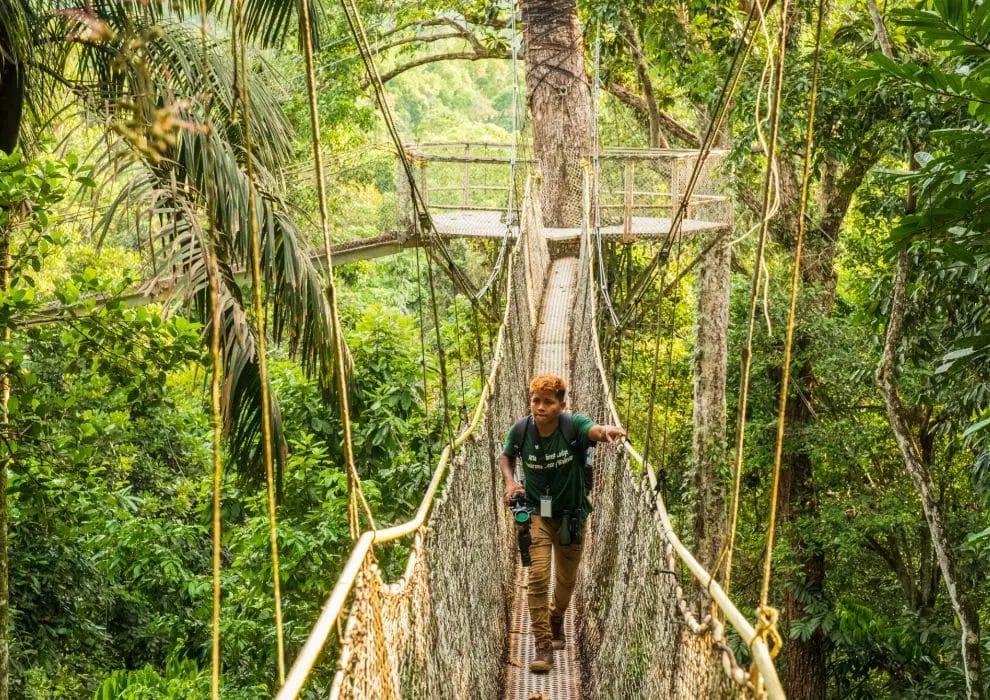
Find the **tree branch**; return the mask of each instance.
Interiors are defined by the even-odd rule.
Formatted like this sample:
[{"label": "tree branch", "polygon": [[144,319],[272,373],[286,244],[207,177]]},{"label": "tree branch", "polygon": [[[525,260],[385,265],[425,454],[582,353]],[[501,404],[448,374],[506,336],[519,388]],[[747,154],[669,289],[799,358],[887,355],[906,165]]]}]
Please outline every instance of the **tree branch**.
[{"label": "tree branch", "polygon": [[386,44],[376,46],[372,48],[372,52],[376,55],[397,47],[417,42],[426,43],[430,43],[447,39],[464,38],[461,32],[450,31],[450,32],[433,34],[429,35],[416,35],[393,41]]},{"label": "tree branch", "polygon": [[381,38],[387,38],[403,32],[410,29],[416,30],[428,27],[442,26],[446,23],[443,19],[439,18],[424,20],[419,20],[412,22],[407,22],[381,34]]},{"label": "tree branch", "polygon": [[[689,146],[696,148],[700,147],[700,137],[684,126],[671,116],[663,111],[658,109],[658,119],[671,135],[679,139]],[[624,85],[613,83],[603,85],[607,91],[621,102],[636,111],[643,112],[648,112],[648,106],[644,97],[634,92]]]},{"label": "tree branch", "polygon": [[621,21],[621,31],[629,44],[643,92],[643,101],[645,105],[648,119],[649,143],[651,148],[669,148],[670,144],[660,129],[660,121],[659,110],[652,80],[650,76],[646,59],[641,44],[638,29],[633,25],[627,9],[623,8],[620,13]]},{"label": "tree branch", "polygon": [[462,25],[450,18],[439,18],[444,25],[452,27],[456,31],[467,41],[470,43],[476,52],[484,52],[488,50],[468,27]]},{"label": "tree branch", "polygon": [[889,59],[893,59],[893,47],[878,7],[875,0],[867,0],[869,11],[876,31],[877,39],[883,55]]},{"label": "tree branch", "polygon": [[902,555],[901,549],[887,537],[886,543],[882,543],[870,535],[866,535],[864,539],[868,548],[876,553],[885,561],[895,574],[900,582],[907,599],[913,602],[918,598],[913,573]]},{"label": "tree branch", "polygon": [[[484,59],[511,59],[511,52],[504,50],[498,50],[486,49],[482,52],[453,52],[434,54],[416,59],[401,65],[381,75],[381,81],[385,83],[414,68],[433,63],[451,60],[465,60],[474,61]],[[362,89],[368,87],[367,77],[360,82]]]},{"label": "tree branch", "polygon": [[888,419],[905,466],[918,494],[947,592],[960,625],[963,663],[967,689],[967,697],[971,700],[982,698],[979,619],[969,595],[961,589],[962,581],[959,576],[955,553],[948,536],[944,514],[936,492],[929,465],[924,462],[910,429],[904,406],[901,399],[896,373],[896,355],[899,348],[905,312],[910,259],[908,251],[901,251],[898,256],[888,328],[876,379],[887,408]]}]

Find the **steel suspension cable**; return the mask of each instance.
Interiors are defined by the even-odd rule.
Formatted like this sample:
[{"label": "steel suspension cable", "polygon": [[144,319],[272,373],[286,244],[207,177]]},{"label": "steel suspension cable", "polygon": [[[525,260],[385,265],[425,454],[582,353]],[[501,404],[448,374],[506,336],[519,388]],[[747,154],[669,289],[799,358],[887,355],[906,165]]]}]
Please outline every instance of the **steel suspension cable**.
[{"label": "steel suspension cable", "polygon": [[257,354],[262,410],[263,455],[266,479],[270,545],[272,558],[278,671],[280,684],[284,683],[285,673],[284,634],[282,615],[273,458],[270,387],[267,367],[265,318],[262,291],[263,284],[261,271],[260,232],[258,223],[252,141],[252,130],[247,72],[245,20],[245,0],[235,0],[234,30],[232,40],[234,49],[235,77],[243,122],[246,173],[248,193],[251,259],[252,296],[257,338]]},{"label": "steel suspension cable", "polygon": [[644,445],[644,459],[648,464],[650,461],[649,457],[652,445],[653,424],[657,386],[658,369],[660,353],[662,320],[663,314],[658,302],[656,318],[656,325],[654,333],[654,339],[653,358],[651,370],[651,380],[647,414],[646,437]]},{"label": "steel suspension cable", "polygon": [[454,439],[453,428],[451,422],[449,400],[449,385],[447,375],[446,353],[443,345],[441,332],[432,261],[427,255],[427,276],[430,292],[430,298],[437,350],[443,407],[443,420],[448,439],[448,445],[453,445]]},{"label": "steel suspension cable", "polygon": [[509,11],[511,18],[511,68],[512,74],[511,137],[508,190],[505,220],[505,234],[494,265],[489,276],[472,300],[472,307],[485,296],[497,280],[510,249],[513,222],[520,228],[518,218],[521,211],[516,200],[516,180],[518,133],[518,103],[519,87],[517,61],[518,45],[518,35],[514,0],[509,1]]},{"label": "steel suspension cable", "polygon": [[592,159],[593,179],[594,228],[596,244],[599,281],[599,289],[602,295],[609,319],[615,327],[619,322],[608,287],[608,282],[605,268],[603,239],[601,231],[601,194],[600,187],[601,171],[600,158],[601,146],[600,125],[598,115],[599,92],[600,86],[600,68],[601,28],[599,20],[596,24],[595,39],[593,51],[592,99],[593,145]]},{"label": "steel suspension cable", "polygon": [[611,359],[609,363],[609,367],[611,371],[609,379],[610,385],[614,390],[616,397],[616,406],[619,402],[619,395],[621,378],[619,376],[619,368],[623,362],[622,349],[623,334],[618,334],[615,339],[615,344],[611,352]]},{"label": "steel suspension cable", "polygon": [[463,421],[467,419],[468,415],[466,401],[466,394],[464,370],[464,360],[462,342],[462,331],[460,321],[460,315],[457,308],[457,299],[455,295],[452,302],[454,317],[455,339],[457,350],[457,356],[460,396],[460,404],[458,414],[458,420]]},{"label": "steel suspension cable", "polygon": [[628,365],[628,370],[626,379],[627,387],[626,405],[625,412],[625,421],[626,425],[632,425],[632,411],[634,388],[634,376],[635,358],[637,354],[637,350],[640,343],[637,340],[637,334],[633,332],[630,335],[631,350],[629,354],[630,358]]},{"label": "steel suspension cable", "polygon": [[[666,488],[666,477],[669,460],[669,456],[667,451],[671,410],[671,405],[673,401],[673,353],[676,331],[677,308],[680,302],[680,293],[678,287],[676,292],[671,299],[671,307],[669,327],[667,340],[666,377],[666,399],[664,409],[664,418],[662,427],[660,451],[660,467],[658,475],[662,487]],[[674,266],[675,264],[675,275],[680,265],[682,236],[677,237]],[[663,499],[668,500],[666,492]]]},{"label": "steel suspension cable", "polygon": [[741,386],[737,414],[733,496],[729,540],[725,553],[725,575],[723,588],[727,593],[730,589],[732,556],[738,517],[738,504],[744,459],[746,418],[752,361],[752,349],[759,292],[762,278],[762,269],[769,230],[769,214],[772,192],[773,164],[777,156],[779,129],[780,105],[782,97],[788,23],[787,12],[790,0],[783,0],[778,38],[777,59],[775,63],[772,99],[770,107],[770,133],[767,151],[767,164],[762,191],[762,212],[750,295],[746,337],[741,360]]},{"label": "steel suspension cable", "polygon": [[324,253],[326,259],[327,281],[326,293],[330,310],[334,349],[336,394],[342,427],[345,462],[348,478],[349,526],[352,543],[360,536],[360,529],[355,501],[360,501],[371,529],[375,529],[375,518],[363,493],[354,453],[345,361],[346,348],[344,342],[332,261],[332,249],[324,167],[321,145],[321,132],[316,92],[316,84],[309,0],[300,0],[303,47],[306,67],[307,93],[311,126],[311,133]]},{"label": "steel suspension cable", "polygon": [[[666,373],[664,417],[660,450],[660,466],[658,472],[658,486],[665,487],[666,483],[667,455],[667,443],[671,405],[673,392],[672,381],[673,349],[676,326],[677,307],[679,303],[679,293],[670,300],[671,306],[667,337],[667,358],[665,369]],[[651,374],[651,387],[648,412],[647,437],[644,447],[644,460],[649,463],[649,457],[652,446],[653,420],[657,389],[657,378],[659,366],[660,341],[662,313],[659,303],[664,297],[658,297],[653,363]],[[678,234],[676,243],[675,268],[680,265],[681,247],[681,236]],[[666,501],[666,492],[663,497]]]},{"label": "steel suspension cable", "polygon": [[475,331],[476,349],[476,358],[478,362],[478,367],[479,389],[483,386],[485,374],[485,361],[482,338],[482,330],[477,309],[472,306],[472,311],[473,323]]},{"label": "steel suspension cable", "polygon": [[796,326],[797,304],[801,278],[801,263],[805,234],[805,214],[807,206],[814,141],[814,124],[816,112],[820,65],[821,42],[825,0],[819,0],[812,74],[806,131],[802,181],[799,205],[798,228],[792,273],[788,317],[785,338],[781,385],[780,390],[769,519],[760,602],[762,608],[767,607],[768,603],[777,510],[777,504],[788,398],[788,391],[794,332]]}]

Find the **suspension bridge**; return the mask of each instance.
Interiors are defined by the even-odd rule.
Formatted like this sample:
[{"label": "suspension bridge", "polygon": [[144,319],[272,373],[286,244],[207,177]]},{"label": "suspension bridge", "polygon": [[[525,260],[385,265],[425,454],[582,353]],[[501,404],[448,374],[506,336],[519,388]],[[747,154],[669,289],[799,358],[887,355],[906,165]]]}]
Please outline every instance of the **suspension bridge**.
[{"label": "suspension bridge", "polygon": [[[710,176],[711,192],[678,193],[679,167],[695,168],[698,153],[627,152],[616,158],[623,183],[611,192],[587,169],[579,229],[548,229],[542,222],[539,175],[528,174],[520,206],[500,209],[483,201],[505,201],[505,193],[492,197],[494,185],[477,185],[476,168],[506,167],[504,159],[438,155],[420,161],[419,186],[439,222],[458,222],[443,235],[489,236],[512,241],[507,258],[505,305],[488,377],[470,423],[444,450],[416,516],[405,524],[362,532],[342,573],[277,697],[281,700],[299,697],[319,663],[336,663],[330,698],[454,697],[560,700],[585,697],[784,697],[762,623],[750,623],[682,543],[673,528],[654,473],[629,442],[596,451],[594,507],[577,587],[565,624],[567,648],[556,652],[553,672],[540,676],[526,668],[534,654],[526,601],[526,570],[518,564],[510,515],[501,502],[502,488],[496,464],[507,427],[528,411],[526,388],[531,373],[550,370],[569,379],[571,406],[601,423],[620,424],[598,337],[598,290],[594,243],[610,225],[624,241],[670,235],[670,218],[656,215],[683,196],[690,211],[715,215],[694,219],[677,235],[727,230],[731,213]],[[376,548],[400,541],[412,546],[403,576],[387,582],[376,561]],[[602,202],[614,202],[615,224],[601,221]],[[640,164],[652,183],[639,185],[628,163]],[[427,176],[448,179],[457,170],[458,184],[430,186]],[[730,627],[746,657],[742,662],[728,639]]]},{"label": "suspension bridge", "polygon": [[[588,697],[785,697],[772,658],[775,621],[748,619],[679,539],[665,505],[656,473],[629,442],[596,451],[594,507],[574,599],[565,622],[566,649],[556,651],[553,672],[539,676],[527,670],[534,653],[526,595],[526,570],[518,564],[511,516],[501,501],[502,488],[496,463],[507,427],[529,411],[526,387],[532,374],[549,370],[569,380],[571,406],[600,423],[621,424],[598,336],[598,302],[607,296],[595,271],[601,264],[603,240],[627,245],[653,239],[668,247],[683,238],[721,236],[732,229],[732,208],[719,183],[720,151],[605,149],[585,174],[579,228],[545,227],[540,208],[541,176],[530,167],[536,160],[500,144],[421,144],[401,150],[395,224],[380,235],[312,251],[313,261],[338,265],[421,247],[440,257],[451,239],[495,240],[504,246],[505,304],[486,382],[470,422],[444,449],[415,518],[403,524],[361,532],[341,575],[276,696],[281,700],[305,696],[307,680],[325,663],[335,664],[330,698],[450,697],[564,700]],[[399,541],[411,546],[405,572],[397,581],[387,581],[377,563],[376,549]],[[117,302],[142,305],[174,294],[173,280],[158,278]],[[33,322],[42,323],[67,310],[57,305]]]},{"label": "suspension bridge", "polygon": [[[751,13],[699,151],[600,149],[596,122],[591,153],[584,152],[583,182],[576,226],[544,225],[541,187],[566,188],[561,182],[543,182],[531,154],[517,144],[402,144],[354,1],[342,4],[399,160],[395,225],[371,239],[332,246],[308,2],[299,3],[323,248],[310,254],[310,262],[324,261],[335,389],[343,428],[353,551],[287,674],[280,592],[264,306],[258,195],[252,150],[243,1],[239,0],[234,24],[237,103],[243,120],[250,261],[230,275],[250,275],[268,502],[280,700],[313,696],[308,681],[330,677],[330,698],[384,699],[441,697],[564,700],[588,697],[617,698],[785,697],[773,661],[780,642],[768,596],[775,502],[771,503],[763,584],[756,621],[748,619],[677,535],[653,466],[627,441],[594,452],[594,502],[574,599],[564,624],[568,647],[557,652],[553,672],[539,677],[526,669],[534,654],[526,601],[527,573],[517,560],[512,526],[496,466],[506,429],[528,411],[526,388],[533,372],[551,371],[568,378],[571,406],[600,423],[621,424],[598,333],[599,300],[617,322],[603,277],[603,240],[629,244],[655,238],[661,247],[627,301],[633,310],[671,247],[694,235],[708,240],[697,260],[733,227],[731,207],[718,182],[721,153],[712,149],[751,47],[757,11]],[[344,349],[332,265],[394,253],[408,247],[424,248],[463,294],[476,301],[497,285],[504,289],[501,322],[479,401],[462,432],[450,436],[414,518],[404,523],[378,528],[362,494],[351,438]],[[219,268],[210,245],[205,245],[209,291],[213,350],[214,518],[212,696],[220,696],[220,326]],[[500,241],[502,247],[488,281],[479,292],[453,261],[447,243],[456,238]],[[386,580],[376,555],[393,542],[409,547],[404,573],[396,580]],[[159,277],[122,302],[139,304],[174,294],[178,277]],[[769,215],[770,170],[768,166],[754,280],[760,279]],[[777,114],[783,75],[776,74],[771,112]],[[777,125],[773,120],[767,161],[774,162]],[[777,71],[782,72],[786,31],[780,31]],[[744,421],[749,346],[739,414]],[[750,347],[757,285],[754,281],[750,310]],[[776,494],[781,436],[779,432],[773,485]],[[359,531],[362,506],[369,528]],[[742,460],[742,424],[736,453]],[[741,463],[735,469],[737,498]]]}]

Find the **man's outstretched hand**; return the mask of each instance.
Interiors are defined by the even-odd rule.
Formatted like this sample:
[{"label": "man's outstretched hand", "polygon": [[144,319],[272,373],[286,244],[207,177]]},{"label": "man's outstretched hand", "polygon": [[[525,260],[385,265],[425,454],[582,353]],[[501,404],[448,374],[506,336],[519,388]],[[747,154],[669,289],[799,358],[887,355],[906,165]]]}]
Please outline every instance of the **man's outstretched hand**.
[{"label": "man's outstretched hand", "polygon": [[589,435],[595,442],[601,442],[614,443],[617,438],[626,437],[626,432],[620,427],[609,425],[595,425]]},{"label": "man's outstretched hand", "polygon": [[503,498],[504,505],[509,505],[511,500],[512,496],[519,492],[525,493],[525,486],[516,481],[514,481],[507,485]]}]

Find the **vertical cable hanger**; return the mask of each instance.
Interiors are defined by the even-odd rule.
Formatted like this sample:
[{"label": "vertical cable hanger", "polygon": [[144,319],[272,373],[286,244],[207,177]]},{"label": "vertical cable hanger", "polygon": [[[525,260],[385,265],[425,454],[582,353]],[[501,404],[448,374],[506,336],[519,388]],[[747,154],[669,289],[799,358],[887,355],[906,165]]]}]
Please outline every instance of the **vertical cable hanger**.
[{"label": "vertical cable hanger", "polygon": [[472,303],[481,301],[497,280],[507,257],[513,232],[513,225],[520,229],[522,224],[519,218],[521,211],[516,196],[516,183],[518,148],[518,115],[519,93],[518,68],[518,51],[519,37],[516,18],[515,0],[509,0],[508,10],[511,18],[511,32],[510,36],[511,56],[512,88],[511,117],[511,138],[508,189],[505,218],[505,234],[494,265],[488,278],[472,299]]},{"label": "vertical cable hanger", "polygon": [[[761,587],[760,608],[762,617],[770,619],[769,596],[778,496],[790,377],[790,367],[797,312],[797,303],[801,278],[801,263],[805,234],[805,215],[807,207],[814,142],[814,129],[819,81],[821,44],[825,0],[819,0],[813,66],[806,131],[801,190],[799,203],[798,226],[794,257],[782,369],[772,481],[769,521]],[[783,62],[783,40],[781,63]]]},{"label": "vertical cable hanger", "polygon": [[[364,28],[360,13],[354,0],[341,0],[347,22],[356,43],[389,135],[396,149],[399,160],[409,184],[415,223],[420,234],[425,234],[429,240],[427,251],[430,256],[437,255],[440,263],[454,284],[455,288],[475,303],[476,292],[471,282],[458,267],[449,250],[443,237],[438,233],[415,179],[411,163],[403,145],[386,94],[384,84],[378,71]],[[488,311],[482,306],[482,312]]]},{"label": "vertical cable hanger", "polygon": [[356,541],[360,533],[357,504],[360,503],[371,528],[375,529],[375,519],[362,489],[354,452],[345,361],[346,348],[344,343],[342,325],[340,321],[338,302],[332,258],[332,249],[324,167],[321,147],[321,134],[317,101],[312,32],[310,24],[309,0],[300,0],[302,37],[307,77],[307,93],[311,125],[311,133],[324,253],[326,258],[327,284],[326,293],[330,309],[333,338],[335,368],[334,375],[339,412],[342,425],[344,454],[348,478],[349,526],[352,541]]},{"label": "vertical cable hanger", "polygon": [[[762,193],[762,213],[750,297],[746,341],[742,352],[741,385],[737,418],[736,447],[729,541],[725,551],[725,572],[723,590],[730,591],[733,548],[738,520],[738,506],[744,457],[747,404],[752,364],[752,346],[764,255],[769,232],[770,211],[779,132],[779,126],[787,45],[789,0],[782,0],[770,116],[770,133],[767,151],[767,164]],[[782,641],[776,628],[778,612],[768,604],[771,554],[775,525],[777,493],[779,480],[779,461],[775,460],[767,539],[768,552],[765,558],[760,600],[757,610],[757,633],[762,638],[770,637],[773,643],[768,645],[773,656],[779,651]],[[810,170],[805,170],[802,197],[807,197],[805,188]],[[812,100],[817,89],[817,78],[815,78]],[[803,228],[803,224],[799,224],[799,233]],[[783,389],[786,394],[786,384]]]},{"label": "vertical cable hanger", "polygon": [[427,256],[426,266],[430,293],[430,300],[437,350],[443,409],[444,426],[448,440],[448,445],[453,446],[454,436],[450,413],[449,386],[447,375],[446,353],[442,339],[436,294],[436,289],[434,277],[432,260]]},{"label": "vertical cable hanger", "polygon": [[[220,304],[220,278],[217,260],[217,240],[213,213],[210,208],[215,200],[215,188],[211,188],[209,176],[210,164],[213,160],[213,134],[211,120],[212,98],[206,102],[204,118],[204,170],[207,174],[202,194],[207,212],[207,235],[204,244],[204,254],[206,258],[209,290],[210,322],[210,349],[212,366],[211,387],[212,511],[212,619],[211,642],[211,700],[219,700],[220,693],[221,643],[221,549],[222,545],[221,498],[223,465],[222,460],[222,431],[223,427],[221,394],[222,366],[220,327],[222,320]],[[207,0],[200,0],[200,25],[203,79],[207,78],[209,72],[207,18]]]},{"label": "vertical cable hanger", "polygon": [[243,123],[245,156],[245,171],[247,182],[250,232],[252,296],[257,338],[256,352],[257,356],[261,399],[263,456],[266,476],[269,531],[273,571],[274,599],[274,613],[276,629],[279,683],[284,683],[285,671],[284,633],[282,615],[273,458],[270,387],[267,366],[265,316],[263,297],[263,282],[261,270],[260,233],[257,217],[257,206],[255,186],[249,91],[247,75],[245,20],[245,0],[236,0],[232,43],[234,51],[235,79]]},{"label": "vertical cable hanger", "polygon": [[[430,424],[430,409],[427,360],[426,355],[426,337],[423,294],[422,290],[423,286],[421,270],[421,256],[418,246],[415,251],[417,295],[417,308],[419,316],[419,328],[421,359],[423,396],[424,417],[428,434]],[[434,459],[432,445],[429,435],[427,434],[426,444],[428,460],[432,464]]]},{"label": "vertical cable hanger", "polygon": [[596,20],[595,38],[593,52],[592,98],[593,141],[592,152],[594,221],[593,226],[596,244],[599,288],[603,298],[608,317],[614,327],[618,326],[619,322],[608,287],[608,281],[605,267],[603,239],[601,229],[601,169],[600,158],[602,149],[598,113],[600,94],[600,80],[601,22]]},{"label": "vertical cable hanger", "polygon": [[741,81],[743,70],[756,42],[750,40],[750,29],[755,26],[757,16],[763,17],[764,8],[775,0],[766,0],[765,6],[755,1],[751,6],[746,23],[732,59],[729,72],[721,88],[715,114],[709,122],[696,159],[684,191],[671,220],[670,234],[642,273],[639,280],[625,301],[618,324],[620,328],[629,323],[637,311],[639,301],[653,281],[662,261],[669,256],[673,238],[679,233],[703,165],[726,118],[735,93]]}]

